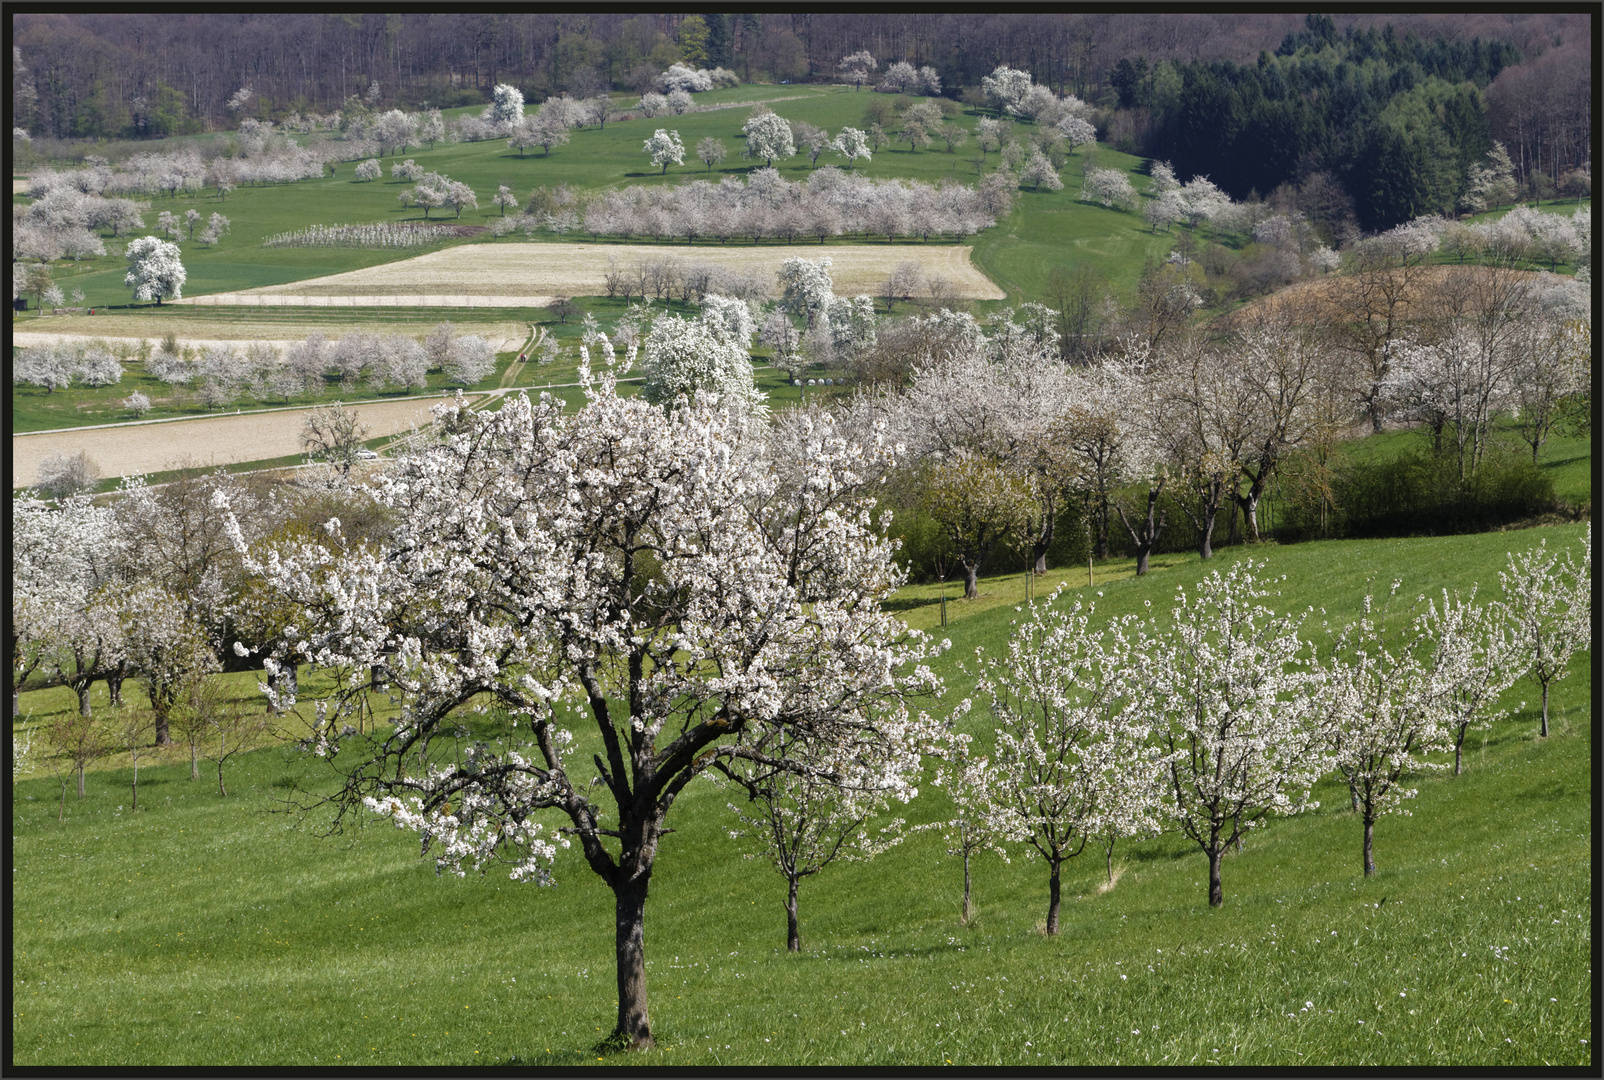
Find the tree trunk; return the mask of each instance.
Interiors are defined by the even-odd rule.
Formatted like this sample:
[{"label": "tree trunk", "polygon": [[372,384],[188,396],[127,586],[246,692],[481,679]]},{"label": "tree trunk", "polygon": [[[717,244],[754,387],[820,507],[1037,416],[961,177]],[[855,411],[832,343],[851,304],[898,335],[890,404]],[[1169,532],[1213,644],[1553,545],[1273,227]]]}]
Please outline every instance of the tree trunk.
[{"label": "tree trunk", "polygon": [[1462,747],[1466,731],[1466,726],[1461,726],[1458,731],[1454,747],[1454,776],[1462,775]]},{"label": "tree trunk", "polygon": [[1046,554],[1054,539],[1057,513],[1056,508],[1056,496],[1050,493],[1043,501],[1042,511],[1043,517],[1041,530],[1033,543],[1033,552],[1034,556],[1033,571],[1036,575],[1044,575],[1047,571]]},{"label": "tree trunk", "polygon": [[1257,517],[1257,509],[1262,497],[1262,492],[1256,483],[1240,501],[1246,528],[1247,538],[1250,543],[1258,543],[1262,539]]},{"label": "tree trunk", "polygon": [[220,736],[219,754],[217,759],[218,769],[218,777],[220,797],[226,797],[226,788],[224,785],[224,765],[226,753],[226,737]]},{"label": "tree trunk", "polygon": [[647,897],[647,884],[643,881],[636,885],[623,881],[614,887],[616,920],[615,948],[617,973],[618,1011],[613,1039],[629,1049],[648,1048],[654,1045],[650,1029],[646,976],[644,968],[644,910]]},{"label": "tree trunk", "polygon": [[1045,931],[1048,936],[1056,936],[1059,932],[1059,916],[1061,895],[1060,876],[1061,861],[1054,860],[1050,864],[1051,868],[1050,885],[1050,899]]},{"label": "tree trunk", "polygon": [[92,680],[80,682],[73,682],[72,688],[78,700],[80,715],[87,717],[91,715],[90,696]]},{"label": "tree trunk", "polygon": [[965,599],[970,600],[978,598],[978,561],[972,563],[964,562],[965,578]]},{"label": "tree trunk", "polygon": [[963,854],[963,862],[964,880],[962,906],[961,912],[963,925],[967,925],[972,921],[973,913],[971,887],[970,854],[966,849]]},{"label": "tree trunk", "polygon": [[1373,828],[1375,820],[1374,811],[1367,810],[1364,819],[1363,844],[1363,856],[1364,876],[1370,877],[1375,875],[1375,865],[1373,857]]},{"label": "tree trunk", "polygon": [[1544,682],[1542,689],[1542,716],[1540,734],[1541,737],[1546,739],[1549,735],[1549,715],[1548,704],[1549,690],[1547,682]]},{"label": "tree trunk", "polygon": [[114,707],[123,705],[121,694],[121,687],[124,681],[125,677],[120,669],[107,675],[105,680],[107,684],[110,702]]},{"label": "tree trunk", "polygon": [[77,794],[80,799],[85,797],[84,765],[81,761],[76,767],[77,781]]},{"label": "tree trunk", "polygon": [[1199,551],[1201,560],[1208,560],[1213,556],[1212,535],[1215,526],[1217,515],[1217,508],[1205,504],[1202,511],[1202,519],[1200,531]]},{"label": "tree trunk", "polygon": [[199,780],[198,763],[198,744],[191,743],[191,781]]},{"label": "tree trunk", "polygon": [[799,928],[797,910],[798,881],[794,876],[788,879],[788,895],[786,904],[787,918],[787,949],[791,952],[800,952]]},{"label": "tree trunk", "polygon": [[1115,509],[1131,538],[1137,558],[1136,577],[1148,573],[1150,554],[1156,544],[1165,522],[1165,514],[1161,512],[1155,516],[1156,506],[1165,481],[1161,478],[1158,483],[1149,489],[1146,516],[1141,522],[1141,530],[1132,527],[1122,504],[1115,503]]},{"label": "tree trunk", "polygon": [[1209,863],[1209,905],[1216,908],[1223,907],[1223,892],[1220,873],[1222,846],[1217,843],[1217,836],[1215,842],[1208,851]]}]

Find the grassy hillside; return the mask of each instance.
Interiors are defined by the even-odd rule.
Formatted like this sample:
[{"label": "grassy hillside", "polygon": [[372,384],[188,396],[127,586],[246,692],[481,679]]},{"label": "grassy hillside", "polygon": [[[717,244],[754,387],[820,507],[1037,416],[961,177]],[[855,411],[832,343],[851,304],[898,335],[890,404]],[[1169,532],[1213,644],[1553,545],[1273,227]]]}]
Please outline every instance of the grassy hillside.
[{"label": "grassy hillside", "polygon": [[[412,835],[376,827],[329,839],[273,810],[294,780],[321,777],[320,764],[280,750],[262,750],[230,766],[228,799],[178,762],[140,770],[140,812],[128,809],[130,770],[115,761],[92,773],[87,800],[68,794],[61,824],[57,781],[36,773],[16,785],[13,808],[13,1052],[15,1065],[678,1065],[1190,1065],[1591,1066],[1591,694],[1584,655],[1555,695],[1556,735],[1539,744],[1532,708],[1471,739],[1464,777],[1423,777],[1412,816],[1386,818],[1376,829],[1377,877],[1360,876],[1360,826],[1336,784],[1322,784],[1319,810],[1272,823],[1224,863],[1225,908],[1207,908],[1204,858],[1174,836],[1115,850],[1116,885],[1107,889],[1100,851],[1068,864],[1063,935],[1041,937],[1047,878],[1039,861],[976,862],[977,921],[958,925],[959,866],[926,834],[867,864],[832,867],[801,889],[802,954],[784,952],[783,882],[760,860],[744,860],[725,835],[727,792],[694,784],[676,807],[654,880],[646,928],[657,1051],[619,1059],[592,1049],[613,1024],[611,895],[571,852],[560,861],[556,889],[517,888],[502,875],[436,878]],[[1578,528],[1438,539],[1265,547],[1270,574],[1288,574],[1278,606],[1320,609],[1310,633],[1351,616],[1371,575],[1403,576],[1408,594],[1493,581],[1510,548],[1575,541]],[[1001,646],[1015,611],[994,601],[1015,579],[984,582],[981,605],[950,605],[949,697],[969,692],[954,662]],[[1190,558],[1142,578],[1098,583],[1100,613],[1157,609],[1207,569]],[[63,690],[25,693],[34,724],[65,702]],[[928,786],[907,816],[921,822],[941,815],[941,794]],[[1536,695],[1524,684],[1511,692],[1511,704]]]},{"label": "grassy hillside", "polygon": [[[491,201],[499,185],[508,185],[522,201],[534,186],[568,185],[588,192],[628,184],[675,184],[687,179],[742,175],[764,163],[741,159],[741,128],[754,102],[765,101],[785,119],[810,122],[834,132],[846,125],[865,127],[864,111],[871,99],[884,103],[884,96],[837,87],[743,87],[697,95],[708,111],[575,129],[568,145],[519,155],[501,139],[414,149],[384,160],[381,180],[355,181],[353,163],[341,163],[335,176],[287,185],[239,188],[223,199],[208,191],[190,197],[153,199],[146,217],[149,232],[161,210],[219,212],[231,218],[231,232],[210,250],[185,240],[186,295],[200,295],[277,284],[376,265],[432,250],[271,249],[260,246],[266,238],[312,225],[425,220],[419,208],[404,208],[396,197],[411,184],[390,179],[389,165],[405,158],[469,184],[478,193],[482,208],[455,218],[436,210],[429,219],[482,226],[501,214]],[[1002,237],[1028,236],[1032,245],[1072,244],[1122,288],[1132,285],[1146,255],[1157,246],[1167,251],[1168,238],[1149,234],[1138,215],[1104,210],[1077,201],[1084,148],[1062,170],[1065,188],[1056,194],[1023,192],[1019,207],[976,253],[982,267],[1009,290],[1029,299],[1040,295],[1046,272],[1032,269],[1034,254],[1018,257],[1001,253]],[[969,184],[998,166],[995,153],[981,161],[973,139],[952,153],[940,142],[918,152],[893,143],[856,168],[875,178],[899,177],[933,183],[949,177]],[[130,304],[122,260],[110,256],[60,268],[56,277],[66,291],[81,287],[89,307],[122,307]],[[686,164],[661,175],[642,151],[642,143],[659,127],[677,130],[687,150]],[[695,144],[708,135],[720,139],[728,155],[720,167],[709,172],[694,156]],[[801,180],[813,169],[801,154],[774,164],[789,180]],[[1133,169],[1140,160],[1101,149],[1098,160],[1105,166]],[[952,119],[972,131],[978,116],[962,112]],[[818,164],[841,164],[837,155],[826,152]],[[450,242],[494,242],[483,238]]]}]

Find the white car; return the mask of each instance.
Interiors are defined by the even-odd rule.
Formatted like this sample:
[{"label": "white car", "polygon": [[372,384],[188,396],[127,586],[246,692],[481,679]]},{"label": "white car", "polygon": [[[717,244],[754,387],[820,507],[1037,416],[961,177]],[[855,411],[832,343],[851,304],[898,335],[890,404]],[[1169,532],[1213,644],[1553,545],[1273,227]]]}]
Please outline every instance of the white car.
[{"label": "white car", "polygon": [[362,448],[355,451],[354,457],[360,460],[374,460],[378,459],[380,455],[371,449]]}]

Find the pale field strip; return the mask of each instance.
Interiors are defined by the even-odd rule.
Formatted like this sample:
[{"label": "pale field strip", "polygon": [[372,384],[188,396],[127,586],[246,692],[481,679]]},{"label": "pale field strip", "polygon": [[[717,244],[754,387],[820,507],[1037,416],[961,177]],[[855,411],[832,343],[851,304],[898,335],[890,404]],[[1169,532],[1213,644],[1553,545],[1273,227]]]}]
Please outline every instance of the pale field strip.
[{"label": "pale field strip", "polygon": [[303,281],[177,301],[186,304],[269,304],[379,306],[544,306],[553,296],[604,295],[609,255],[624,265],[672,257],[684,263],[704,262],[750,273],[775,274],[784,259],[796,257],[831,260],[829,271],[837,295],[874,294],[896,265],[909,261],[919,266],[927,278],[943,277],[955,298],[1002,299],[1006,296],[973,265],[966,245],[769,245],[736,247],[567,243],[537,244],[518,243],[461,245],[382,265]]},{"label": "pale field strip", "polygon": [[[82,450],[101,467],[103,476],[137,476],[167,470],[187,461],[206,467],[277,458],[301,453],[299,439],[308,407],[159,422],[149,422],[13,436],[13,488],[26,487],[36,481],[40,462],[51,453],[72,454]],[[430,407],[451,395],[426,398],[415,397],[353,406],[371,437],[394,435],[431,422]]]}]

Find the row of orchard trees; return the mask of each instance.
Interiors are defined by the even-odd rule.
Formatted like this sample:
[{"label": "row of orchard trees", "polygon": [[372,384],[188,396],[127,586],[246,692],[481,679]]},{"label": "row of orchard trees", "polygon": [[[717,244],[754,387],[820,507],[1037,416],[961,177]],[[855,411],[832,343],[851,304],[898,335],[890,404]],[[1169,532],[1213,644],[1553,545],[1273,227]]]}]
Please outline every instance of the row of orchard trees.
[{"label": "row of orchard trees", "polygon": [[880,327],[877,345],[862,354],[857,366],[883,388],[850,403],[842,422],[863,433],[879,423],[910,452],[904,507],[920,506],[942,527],[972,596],[979,566],[1005,540],[1029,545],[1041,573],[1060,510],[1072,499],[1083,507],[1095,556],[1107,557],[1112,529],[1124,528],[1143,573],[1173,511],[1190,517],[1204,559],[1210,556],[1221,511],[1240,511],[1250,540],[1259,538],[1262,500],[1282,473],[1329,501],[1337,445],[1364,421],[1408,422],[1427,433],[1459,483],[1468,483],[1493,458],[1503,424],[1511,425],[1536,458],[1566,408],[1587,390],[1591,334],[1584,289],[1573,281],[1485,267],[1444,268],[1427,291],[1416,267],[1393,265],[1383,273],[1342,279],[1342,293],[1368,289],[1369,307],[1300,306],[1292,296],[1239,314],[1227,326],[1205,331],[1184,321],[1196,303],[1181,282],[1132,311],[1122,333],[1082,367],[1060,361],[1055,313],[1037,304],[1003,313],[988,330],[969,315],[943,310]]},{"label": "row of orchard trees", "polygon": [[1385,598],[1365,595],[1361,617],[1339,629],[1323,650],[1304,631],[1312,612],[1279,614],[1262,602],[1279,591],[1250,559],[1204,578],[1192,595],[1180,588],[1168,619],[1127,616],[1098,623],[1093,606],[1033,605],[1000,658],[981,656],[977,689],[989,702],[996,743],[989,755],[977,754],[968,735],[956,734],[939,774],[957,813],[938,824],[964,862],[964,917],[971,915],[970,856],[1017,843],[1049,869],[1048,935],[1058,931],[1061,866],[1090,846],[1109,854],[1117,841],[1175,830],[1197,844],[1209,862],[1209,904],[1222,905],[1221,858],[1227,849],[1268,818],[1311,808],[1314,782],[1334,772],[1346,785],[1362,826],[1362,871],[1374,874],[1373,833],[1379,816],[1407,811],[1419,775],[1450,768],[1439,756],[1451,751],[1456,775],[1466,734],[1500,719],[1499,696],[1525,675],[1542,687],[1542,737],[1548,737],[1548,687],[1568,674],[1573,652],[1591,648],[1591,530],[1578,557],[1537,548],[1510,556],[1499,599],[1484,603],[1445,591],[1439,601],[1418,597],[1413,619],[1390,609],[1402,583],[1394,579]]},{"label": "row of orchard trees", "polygon": [[788,242],[845,235],[920,236],[968,236],[989,227],[1011,207],[1012,192],[1006,184],[985,181],[975,187],[954,183],[929,185],[914,181],[874,180],[826,166],[797,184],[786,180],[774,168],[759,169],[743,180],[728,176],[716,185],[699,179],[671,187],[632,186],[601,193],[591,199],[583,215],[583,228],[592,235],[647,236],[688,240],[779,239]]},{"label": "row of orchard trees", "polygon": [[[440,868],[456,873],[505,857],[516,880],[550,882],[560,850],[571,845],[615,893],[618,1039],[627,1046],[651,1043],[644,938],[646,896],[675,801],[703,773],[746,793],[734,832],[760,838],[789,883],[790,943],[797,944],[796,886],[838,853],[872,854],[897,839],[889,808],[912,800],[927,756],[943,755],[963,827],[985,828],[986,843],[1054,832],[1043,853],[1061,859],[1129,822],[1178,821],[1212,855],[1212,899],[1219,901],[1218,856],[1242,829],[1305,804],[1313,779],[1339,761],[1370,812],[1384,812],[1455,713],[1467,726],[1487,721],[1490,698],[1519,664],[1485,662],[1510,639],[1481,633],[1481,612],[1455,597],[1426,613],[1445,646],[1398,642],[1396,627],[1352,626],[1331,656],[1313,657],[1294,619],[1262,607],[1263,590],[1243,568],[1208,580],[1165,627],[1126,621],[1095,627],[1090,612],[1041,616],[979,683],[999,722],[998,746],[983,762],[930,706],[942,685],[925,664],[938,647],[880,608],[905,575],[863,491],[890,467],[884,438],[857,439],[825,412],[773,418],[666,384],[635,400],[615,393],[610,342],[586,335],[610,360],[577,412],[519,397],[494,414],[442,405],[438,436],[385,470],[372,492],[392,523],[384,538],[359,541],[341,519],[294,537],[252,538],[241,514],[231,526],[244,566],[283,614],[277,638],[262,643],[273,701],[284,707],[296,696],[285,674],[308,662],[331,673],[307,748],[332,761],[343,782],[333,801],[341,817],[377,813],[423,835]],[[644,346],[649,381],[699,360],[749,332],[749,312],[737,302],[711,304],[698,326],[655,326]],[[1546,656],[1562,670],[1590,570],[1536,556]],[[393,730],[367,724],[376,683],[401,707]],[[501,722],[462,731],[459,711],[473,701]],[[1417,697],[1395,670],[1418,661],[1430,692]],[[717,370],[702,376],[729,404],[741,400]],[[1200,763],[1230,753],[1233,766],[1217,777]],[[1508,584],[1510,613],[1521,606],[1518,564]],[[1392,719],[1419,734],[1387,743]],[[815,291],[799,273],[793,293]],[[1056,782],[1084,789],[1053,796]]]},{"label": "row of orchard trees", "polygon": [[[374,391],[425,389],[430,372],[441,372],[451,384],[471,387],[494,371],[496,349],[480,335],[456,333],[448,321],[417,337],[351,331],[333,340],[316,331],[282,351],[269,342],[250,342],[241,349],[220,341],[187,350],[175,338],[150,351],[123,345],[116,350],[104,341],[69,341],[17,349],[12,368],[12,385],[41,387],[49,393],[76,383],[93,387],[118,384],[125,373],[123,362],[141,359],[149,376],[168,385],[173,396],[190,395],[207,409],[220,408],[243,398],[289,400],[322,393],[334,380],[345,393],[364,386]],[[146,394],[136,390],[122,404],[137,416],[149,411],[153,404]]]}]

